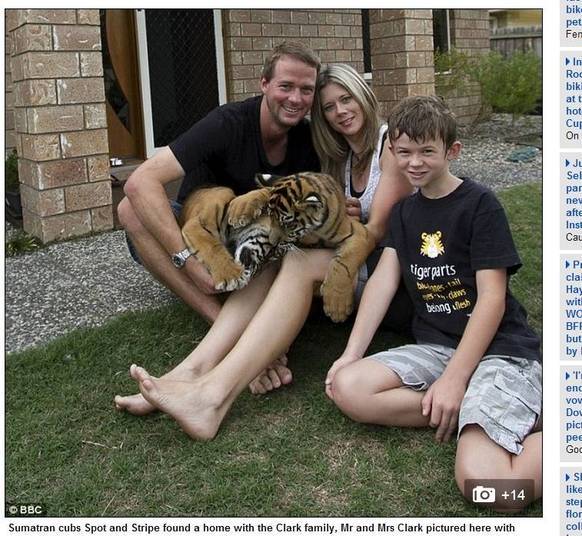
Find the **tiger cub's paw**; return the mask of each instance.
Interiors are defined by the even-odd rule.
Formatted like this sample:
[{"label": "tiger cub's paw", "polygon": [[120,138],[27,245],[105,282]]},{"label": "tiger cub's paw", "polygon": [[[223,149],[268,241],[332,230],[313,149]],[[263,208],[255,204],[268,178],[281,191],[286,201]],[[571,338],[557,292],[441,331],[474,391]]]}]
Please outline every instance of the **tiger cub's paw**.
[{"label": "tiger cub's paw", "polygon": [[260,216],[265,205],[263,197],[249,194],[255,194],[255,192],[249,192],[251,193],[234,198],[230,203],[228,209],[228,224],[233,227],[238,228],[243,227],[249,224]]},{"label": "tiger cub's paw", "polygon": [[323,300],[323,306],[325,314],[334,322],[343,322],[353,310],[354,302],[354,292],[350,281],[347,281],[346,284],[338,285],[337,282],[330,282],[327,278],[321,286],[320,290]]},{"label": "tiger cub's paw", "polygon": [[225,264],[218,268],[214,267],[211,271],[211,275],[215,284],[215,289],[222,292],[228,292],[244,287],[249,280],[244,280],[245,271],[243,266],[233,261],[232,263]]}]

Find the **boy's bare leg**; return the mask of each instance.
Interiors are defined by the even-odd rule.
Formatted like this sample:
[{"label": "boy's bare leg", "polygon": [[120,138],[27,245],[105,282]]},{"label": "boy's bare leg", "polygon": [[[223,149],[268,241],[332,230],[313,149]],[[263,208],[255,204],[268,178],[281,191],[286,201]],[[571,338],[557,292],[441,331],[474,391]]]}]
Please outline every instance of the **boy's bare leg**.
[{"label": "boy's bare leg", "polygon": [[[513,455],[490,439],[481,427],[477,425],[469,425],[464,428],[458,442],[455,469],[455,476],[457,484],[462,493],[465,494],[464,484],[466,479],[530,479],[534,481],[534,496],[529,498],[529,502],[524,504],[522,508],[542,496],[542,432],[535,432],[526,437],[523,443],[523,451],[518,455]],[[489,506],[498,511],[505,511],[494,504]],[[467,500],[471,500],[472,496],[466,496]]]},{"label": "boy's bare leg", "polygon": [[332,387],[334,402],[342,412],[356,422],[389,426],[412,427],[426,427],[429,423],[429,418],[422,415],[421,402],[425,392],[418,392],[404,386],[399,376],[383,364],[371,359],[362,359],[343,367],[337,371],[334,377]]},{"label": "boy's bare leg", "polygon": [[[213,325],[198,346],[179,364],[161,378],[182,382],[191,380],[205,373],[215,366],[232,348],[265,298],[276,274],[277,266],[271,265],[249,283],[247,287],[230,295]],[[151,404],[140,393],[132,396],[115,396],[115,403],[117,410],[127,411],[135,415],[145,415],[157,409]]]},{"label": "boy's bare leg", "polygon": [[142,367],[132,367],[132,376],[138,383],[141,392],[150,403],[173,417],[187,434],[196,439],[209,439],[215,436],[226,413],[238,395],[258,373],[264,369],[286,350],[298,334],[308,315],[313,295],[313,283],[327,267],[334,252],[325,250],[313,250],[303,253],[295,253],[287,256],[281,269],[262,304],[235,345],[225,358],[207,373],[191,382],[179,382],[151,377]]}]

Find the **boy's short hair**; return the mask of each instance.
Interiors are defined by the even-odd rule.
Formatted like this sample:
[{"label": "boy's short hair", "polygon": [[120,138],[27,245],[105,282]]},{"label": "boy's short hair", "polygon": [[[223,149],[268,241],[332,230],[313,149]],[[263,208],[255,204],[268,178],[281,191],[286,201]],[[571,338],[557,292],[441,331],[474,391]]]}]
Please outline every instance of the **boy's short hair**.
[{"label": "boy's short hair", "polygon": [[268,57],[266,58],[261,75],[266,81],[270,81],[273,75],[276,64],[281,57],[286,56],[292,57],[316,69],[318,74],[321,66],[320,58],[309,48],[301,43],[284,41],[276,46]]},{"label": "boy's short hair", "polygon": [[454,115],[447,106],[442,98],[437,96],[412,96],[404,99],[397,104],[390,113],[388,120],[390,141],[395,141],[404,133],[412,140],[419,143],[440,139],[444,142],[447,151],[457,139],[457,122]]}]

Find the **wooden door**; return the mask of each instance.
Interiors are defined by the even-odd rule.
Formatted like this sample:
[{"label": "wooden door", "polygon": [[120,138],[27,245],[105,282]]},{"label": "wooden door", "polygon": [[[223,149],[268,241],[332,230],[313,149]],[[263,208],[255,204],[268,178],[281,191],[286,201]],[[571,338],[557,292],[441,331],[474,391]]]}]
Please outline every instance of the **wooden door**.
[{"label": "wooden door", "polygon": [[141,97],[140,92],[134,10],[117,9],[111,10],[101,10],[101,28],[108,131],[110,156],[126,159],[145,159]]}]

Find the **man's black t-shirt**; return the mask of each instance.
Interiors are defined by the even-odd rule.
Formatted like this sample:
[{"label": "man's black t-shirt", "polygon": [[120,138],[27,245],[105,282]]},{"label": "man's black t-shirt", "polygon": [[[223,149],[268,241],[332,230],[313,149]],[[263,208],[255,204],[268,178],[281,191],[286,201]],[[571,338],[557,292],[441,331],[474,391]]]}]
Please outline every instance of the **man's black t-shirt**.
[{"label": "man's black t-shirt", "polygon": [[[457,348],[477,299],[476,274],[477,270],[507,268],[508,275],[517,271],[521,265],[503,208],[490,190],[466,178],[451,194],[437,199],[426,198],[420,191],[400,202],[392,209],[388,236],[383,245],[396,249],[405,284],[414,304],[413,334],[418,343],[432,343]],[[540,360],[539,338],[528,325],[526,311],[512,295],[508,288],[506,292],[506,309],[499,328],[485,355],[501,355]]]},{"label": "man's black t-shirt", "polygon": [[260,110],[262,95],[236,103],[230,103],[216,108],[173,142],[168,145],[186,173],[179,192],[177,201],[183,203],[188,194],[193,189],[206,184],[212,184],[231,187],[238,196],[256,187],[254,179],[256,173],[267,173],[284,176],[303,171],[319,171],[320,167],[318,158],[313,146],[308,122],[304,120],[289,130],[285,160],[276,166],[270,165],[263,147],[260,130]]}]

